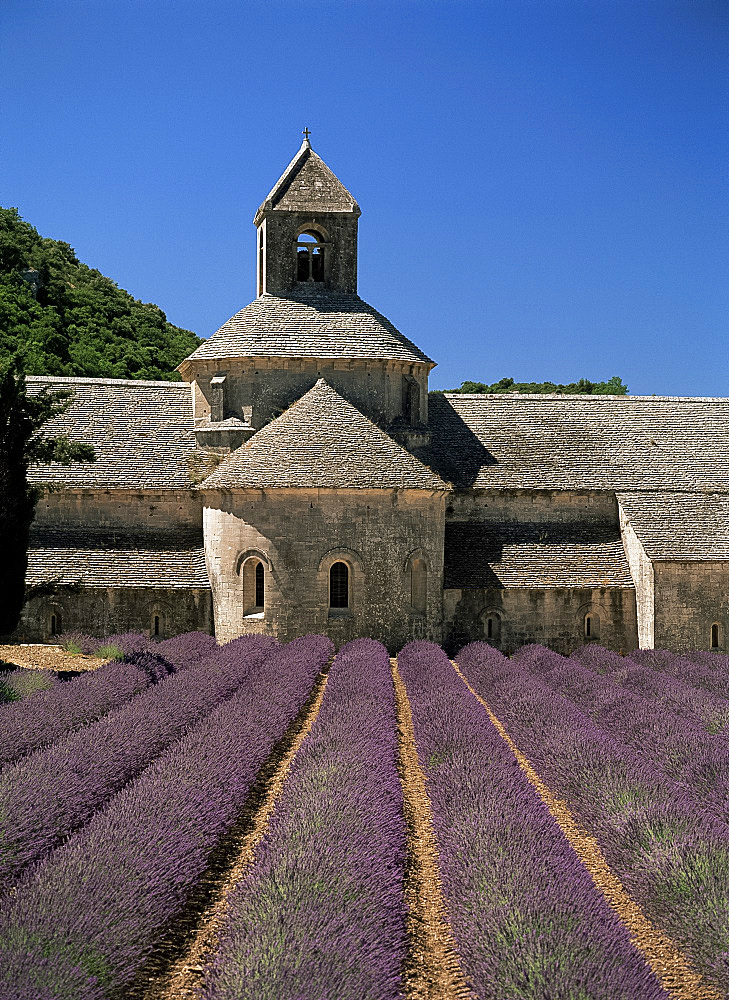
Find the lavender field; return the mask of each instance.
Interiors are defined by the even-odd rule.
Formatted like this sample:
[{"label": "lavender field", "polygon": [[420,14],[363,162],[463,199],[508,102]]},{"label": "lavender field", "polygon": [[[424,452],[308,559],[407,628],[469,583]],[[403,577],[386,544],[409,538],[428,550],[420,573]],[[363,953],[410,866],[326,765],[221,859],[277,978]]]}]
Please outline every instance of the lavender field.
[{"label": "lavender field", "polygon": [[[87,674],[61,680],[50,671],[8,671],[0,710],[0,1000],[249,1000],[414,1000],[426,997],[483,1000],[715,1000],[729,993],[729,660],[709,653],[682,657],[650,650],[623,657],[591,645],[566,658],[538,646],[525,647],[509,659],[484,642],[465,647],[453,662],[432,642],[412,642],[392,661],[382,644],[361,638],[336,651],[328,638],[312,635],[286,644],[251,635],[220,646],[209,636],[193,633],[158,643],[130,633],[103,642],[118,658]],[[78,650],[92,654],[101,642],[74,635]]]}]

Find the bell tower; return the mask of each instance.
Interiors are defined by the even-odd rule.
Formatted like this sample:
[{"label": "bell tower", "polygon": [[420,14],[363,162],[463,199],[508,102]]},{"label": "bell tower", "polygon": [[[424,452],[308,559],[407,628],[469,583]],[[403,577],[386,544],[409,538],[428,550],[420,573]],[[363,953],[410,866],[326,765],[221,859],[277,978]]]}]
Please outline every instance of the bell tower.
[{"label": "bell tower", "polygon": [[357,290],[357,234],[360,209],[354,198],[312,148],[309,139],[309,130],[305,129],[301,147],[255,215],[254,224],[257,228],[257,295],[269,294],[282,295],[302,285],[355,294]]}]

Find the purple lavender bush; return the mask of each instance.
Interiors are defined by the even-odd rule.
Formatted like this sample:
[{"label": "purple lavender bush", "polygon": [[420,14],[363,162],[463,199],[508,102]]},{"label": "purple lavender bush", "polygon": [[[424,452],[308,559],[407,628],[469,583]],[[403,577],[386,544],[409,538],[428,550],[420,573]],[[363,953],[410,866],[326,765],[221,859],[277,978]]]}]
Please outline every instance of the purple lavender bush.
[{"label": "purple lavender bush", "polygon": [[[729,701],[702,683],[698,683],[702,670],[696,671],[696,665],[675,654],[661,657],[662,669],[657,669],[648,658],[623,657],[597,646],[586,646],[574,652],[571,656],[593,672],[609,675],[624,688],[649,699],[659,701],[665,708],[695,719],[710,733],[720,732],[729,722]],[[652,650],[643,652],[656,653]]]},{"label": "purple lavender bush", "polygon": [[240,814],[258,772],[299,711],[318,673],[331,657],[334,645],[322,636],[309,636],[282,647],[250,674],[247,683],[227,701],[200,722],[114,798],[79,831],[21,878],[0,917],[0,996],[62,1000],[98,1000],[121,995],[151,952],[161,931],[179,913],[207,865],[211,851]]},{"label": "purple lavender bush", "polygon": [[398,751],[394,694],[387,649],[372,639],[358,639],[344,646],[334,661],[318,717],[298,753],[250,872],[229,896],[226,922],[220,933],[219,951],[207,973],[204,994],[207,1000],[235,997],[242,1000],[299,1000],[303,997],[332,1000],[394,1000],[403,996],[402,968],[407,947],[403,890],[406,838],[402,791],[397,765]]},{"label": "purple lavender bush", "polygon": [[[596,839],[609,865],[650,919],[669,934],[704,976],[724,994],[729,994],[729,969],[724,958],[729,951],[729,827],[700,805],[684,786],[596,725],[575,704],[550,688],[537,670],[526,670],[525,655],[498,663],[494,649],[478,642],[462,650],[457,661],[468,680],[489,705],[548,786],[569,805],[581,825]],[[533,649],[531,655],[544,666],[543,652]]]},{"label": "purple lavender bush", "polygon": [[161,641],[154,646],[154,650],[174,665],[179,670],[195,665],[212,656],[217,655],[219,648],[218,644],[214,637],[207,633],[197,631],[186,633]]},{"label": "purple lavender bush", "polygon": [[131,698],[151,683],[149,675],[132,664],[113,661],[97,669],[38,693],[29,699],[4,706],[0,728],[0,765],[4,765],[55,741],[67,733],[99,718]]},{"label": "purple lavender bush", "polygon": [[101,651],[106,649],[110,650],[119,649],[125,658],[133,654],[138,654],[150,649],[153,643],[149,636],[141,633],[128,632],[116,634],[97,640],[97,646],[93,651],[94,655],[101,655]]},{"label": "purple lavender bush", "polygon": [[[413,642],[404,648],[397,659],[410,701],[419,760],[425,773],[439,852],[444,895],[466,980],[479,1000],[503,997],[538,1000],[548,997],[588,997],[592,1000],[627,1000],[668,998],[624,927],[602,895],[481,706],[458,677],[444,652],[430,642]],[[498,664],[502,655],[488,646],[487,660]]]},{"label": "purple lavender bush", "polygon": [[0,704],[18,701],[28,697],[40,691],[49,690],[58,683],[58,678],[53,671],[37,669],[19,668],[0,675]]},{"label": "purple lavender bush", "polygon": [[231,696],[277,647],[277,642],[266,637],[250,636],[238,646],[239,655],[222,664],[212,660],[170,678],[167,683],[148,688],[115,711],[4,769],[0,775],[0,893],[4,893],[31,862],[36,861],[85,823],[108,799],[137,775],[191,726],[225,699]]},{"label": "purple lavender bush", "polygon": [[70,652],[88,655],[92,654],[99,646],[100,640],[81,632],[64,632],[56,638],[56,642],[61,648]]},{"label": "purple lavender bush", "polygon": [[688,683],[716,694],[729,700],[729,656],[721,654],[704,652],[689,653],[681,655],[669,651],[644,649],[631,652],[629,658],[633,663],[679,678]]},{"label": "purple lavender bush", "polygon": [[[689,709],[711,720],[713,725],[724,717],[725,708],[709,694],[698,692],[692,698],[690,689],[669,677],[665,678],[663,695],[651,694],[647,697],[630,690],[628,686],[653,692],[659,689],[647,668],[629,666],[622,676],[625,686],[618,683],[619,673],[608,677],[597,674],[575,659],[567,659],[539,645],[524,646],[512,660],[543,680],[552,688],[587,714],[596,725],[624,745],[632,747],[637,754],[685,785],[687,794],[714,811],[725,821],[729,820],[729,749],[724,738],[718,739],[707,732],[707,727],[691,716]],[[676,705],[682,706],[683,714],[678,714]]]},{"label": "purple lavender bush", "polygon": [[156,651],[148,650],[144,650],[124,655],[124,662],[134,665],[141,671],[147,674],[152,684],[156,684],[176,672],[177,667]]}]

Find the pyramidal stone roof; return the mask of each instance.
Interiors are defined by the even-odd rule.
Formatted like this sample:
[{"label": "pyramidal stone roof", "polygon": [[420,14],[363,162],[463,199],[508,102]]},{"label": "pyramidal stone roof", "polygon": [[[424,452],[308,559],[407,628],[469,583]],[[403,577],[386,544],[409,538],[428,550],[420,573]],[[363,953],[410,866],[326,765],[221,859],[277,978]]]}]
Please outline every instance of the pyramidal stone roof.
[{"label": "pyramidal stone roof", "polygon": [[234,452],[201,484],[200,489],[272,488],[326,488],[447,490],[447,484],[343,398],[322,378],[316,385],[279,417],[256,433],[246,444]]},{"label": "pyramidal stone roof", "polygon": [[360,215],[360,209],[355,199],[325,163],[312,149],[308,140],[304,140],[300,148],[259,208],[254,219],[254,224],[258,225],[265,212],[273,210],[292,211],[345,212]]},{"label": "pyramidal stone roof", "polygon": [[434,366],[434,362],[413,343],[405,337],[381,314],[355,294],[336,291],[312,284],[302,284],[283,295],[264,294],[239,311],[186,359],[178,369],[184,374],[189,362],[204,359],[224,359],[252,357],[301,357],[327,359],[395,360]]}]

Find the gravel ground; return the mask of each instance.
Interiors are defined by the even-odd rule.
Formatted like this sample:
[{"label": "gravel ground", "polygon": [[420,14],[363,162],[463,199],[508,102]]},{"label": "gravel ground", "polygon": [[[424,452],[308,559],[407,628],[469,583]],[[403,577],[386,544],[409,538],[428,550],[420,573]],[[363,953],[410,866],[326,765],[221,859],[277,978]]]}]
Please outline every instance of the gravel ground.
[{"label": "gravel ground", "polygon": [[43,644],[15,644],[11,645],[0,645],[0,660],[22,667],[40,669],[85,671],[94,670],[108,661],[94,656],[66,652],[58,646]]}]

